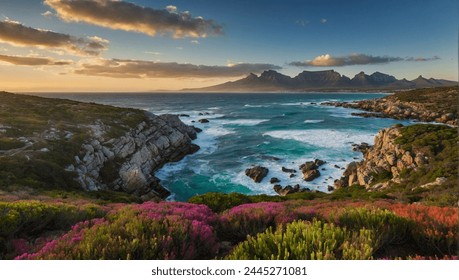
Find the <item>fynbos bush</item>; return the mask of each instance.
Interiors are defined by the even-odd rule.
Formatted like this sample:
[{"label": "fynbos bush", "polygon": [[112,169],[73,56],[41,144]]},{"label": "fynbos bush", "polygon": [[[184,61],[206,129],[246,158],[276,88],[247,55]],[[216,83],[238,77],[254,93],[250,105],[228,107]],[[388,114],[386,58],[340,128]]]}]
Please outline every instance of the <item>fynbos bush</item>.
[{"label": "fynbos bush", "polygon": [[218,250],[218,246],[213,227],[206,222],[212,221],[212,216],[206,216],[210,213],[214,214],[207,207],[197,205],[174,203],[146,203],[146,204],[125,208],[110,214],[106,218],[83,222],[74,226],[71,231],[60,238],[45,245],[41,250],[34,254],[23,254],[17,259],[208,259],[214,257]]},{"label": "fynbos bush", "polygon": [[343,226],[351,230],[369,229],[373,232],[374,248],[375,251],[390,244],[399,244],[404,242],[408,237],[410,233],[411,225],[407,219],[397,216],[389,210],[373,209],[358,208],[356,209],[346,209],[338,218],[338,222],[340,226]]},{"label": "fynbos bush", "polygon": [[275,259],[282,260],[296,260],[300,259],[317,260],[348,259],[371,259],[373,252],[373,242],[371,238],[372,234],[371,230],[363,229],[357,232],[351,232],[345,228],[342,228],[330,223],[325,223],[315,220],[312,222],[296,221],[274,231],[270,228],[264,233],[259,234],[255,237],[249,237],[247,241],[240,243],[227,257],[227,259],[258,259],[271,260]]}]

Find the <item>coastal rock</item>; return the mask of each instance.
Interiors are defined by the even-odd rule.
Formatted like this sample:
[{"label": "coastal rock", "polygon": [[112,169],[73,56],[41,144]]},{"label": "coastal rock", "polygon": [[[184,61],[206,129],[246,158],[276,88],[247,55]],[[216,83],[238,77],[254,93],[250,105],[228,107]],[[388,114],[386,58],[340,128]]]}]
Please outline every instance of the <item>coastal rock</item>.
[{"label": "coastal rock", "polygon": [[309,191],[309,189],[303,188],[298,184],[294,185],[293,187],[290,185],[283,187],[281,185],[277,184],[278,185],[273,186],[273,190],[281,196],[286,196],[286,195],[300,192],[304,192]]},{"label": "coastal rock", "polygon": [[[176,115],[163,115],[159,116],[148,114],[146,120],[121,137],[103,141],[103,131],[100,131],[100,138],[95,138],[82,146],[84,158],[75,157],[75,170],[78,175],[77,179],[84,189],[92,191],[103,190],[119,190],[136,195],[146,200],[153,198],[163,199],[171,194],[161,186],[158,179],[154,176],[154,172],[160,168],[166,163],[181,160],[184,156],[196,152],[200,147],[190,142],[197,137],[195,128],[182,123]],[[108,170],[112,170],[110,176],[106,175]]]},{"label": "coastal rock", "polygon": [[314,170],[309,170],[303,173],[303,179],[306,181],[311,181],[319,177],[320,177],[320,172],[316,169],[312,169]]},{"label": "coastal rock", "polygon": [[[457,108],[451,108],[450,104],[454,104],[457,100],[458,90],[457,85],[455,87],[439,88],[428,90],[417,90],[397,93],[386,97],[370,100],[364,100],[356,102],[326,102],[321,105],[350,108],[363,110],[368,112],[364,112],[352,113],[352,115],[367,117],[392,118],[401,120],[404,119],[412,119],[425,122],[438,122],[454,126],[458,126],[458,112]],[[442,99],[441,103],[438,99]]]},{"label": "coastal rock", "polygon": [[281,170],[286,173],[296,173],[296,170],[283,167],[282,168]]},{"label": "coastal rock", "polygon": [[[334,186],[340,188],[350,186],[356,184],[373,189],[379,189],[386,188],[390,182],[400,182],[400,175],[403,170],[417,168],[428,163],[427,157],[420,151],[414,153],[404,150],[401,145],[397,144],[396,140],[401,134],[401,127],[396,126],[380,130],[374,141],[374,145],[364,151],[364,160],[360,162],[353,162],[348,165],[341,178],[335,181]],[[376,177],[384,181],[377,184],[374,183]]]},{"label": "coastal rock", "polygon": [[274,177],[273,176],[270,180],[270,183],[273,184],[279,183],[280,181],[278,178]]},{"label": "coastal rock", "polygon": [[315,161],[309,161],[299,166],[299,167],[303,174],[303,179],[306,181],[311,181],[319,177],[321,172],[317,169],[324,164],[325,164],[325,161],[318,159],[313,160]]},{"label": "coastal rock", "polygon": [[306,162],[299,167],[302,172],[304,173],[308,171],[317,169],[324,164],[325,164],[325,161],[318,159],[313,160],[315,161],[310,161]]},{"label": "coastal rock", "polygon": [[203,123],[209,123],[209,120],[207,119],[199,119],[198,122]]},{"label": "coastal rock", "polygon": [[260,183],[267,175],[269,171],[267,168],[260,166],[254,166],[256,167],[246,169],[245,172],[246,176],[250,177],[252,179],[257,183]]}]

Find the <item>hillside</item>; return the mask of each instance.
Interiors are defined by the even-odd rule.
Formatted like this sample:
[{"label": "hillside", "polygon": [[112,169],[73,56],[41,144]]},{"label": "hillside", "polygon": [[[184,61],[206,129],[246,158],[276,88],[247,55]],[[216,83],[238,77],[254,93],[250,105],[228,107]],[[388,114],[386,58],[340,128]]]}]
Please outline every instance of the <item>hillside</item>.
[{"label": "hillside", "polygon": [[82,196],[109,197],[119,197],[123,199],[132,195],[134,200],[141,198],[147,200],[156,197],[163,198],[169,194],[151,174],[167,162],[180,160],[187,154],[194,152],[200,148],[190,142],[196,137],[196,130],[180,122],[177,116],[167,115],[157,116],[141,110],[123,108],[65,100],[13,94],[2,92],[0,96],[0,191],[9,195],[17,194],[20,198],[40,194],[69,196],[75,193]]},{"label": "hillside", "polygon": [[426,88],[446,86],[457,86],[457,82],[452,81],[440,80],[432,78],[426,79],[421,76],[411,81],[404,79],[399,80],[390,75],[378,72],[368,75],[363,72],[358,73],[352,78],[347,77],[333,70],[317,71],[303,71],[293,78],[289,76],[284,75],[273,70],[264,71],[259,77],[252,73],[242,79],[213,86],[203,88],[189,89],[184,89],[184,91],[234,92],[268,92],[287,91],[301,92],[313,90],[316,91],[330,91],[335,90],[339,91],[346,90],[358,91],[381,90],[394,90],[420,88]]},{"label": "hillside", "polygon": [[368,113],[352,113],[355,115],[367,117],[378,117],[400,119],[412,119],[427,122],[437,122],[457,126],[458,122],[459,90],[457,86],[452,87],[445,87],[413,90],[396,92],[397,93],[382,98],[370,100],[364,100],[356,102],[332,102],[322,103],[322,105],[334,106],[358,109],[370,112]]}]

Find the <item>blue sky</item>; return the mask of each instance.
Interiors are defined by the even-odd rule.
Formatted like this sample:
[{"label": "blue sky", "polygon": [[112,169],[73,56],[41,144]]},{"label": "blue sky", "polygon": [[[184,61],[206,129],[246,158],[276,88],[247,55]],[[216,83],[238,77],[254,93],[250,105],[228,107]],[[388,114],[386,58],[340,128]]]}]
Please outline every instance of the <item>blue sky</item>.
[{"label": "blue sky", "polygon": [[[368,73],[379,71],[401,78],[413,79],[419,76],[458,80],[458,2],[447,0],[403,1],[388,1],[286,0],[282,1],[256,0],[209,1],[205,0],[159,1],[127,0],[138,14],[109,10],[87,16],[92,11],[81,8],[65,12],[62,7],[66,5],[84,4],[84,0],[48,0],[48,4],[38,0],[2,0],[0,4],[0,19],[7,28],[29,28],[27,32],[14,36],[0,32],[0,72],[5,89],[22,91],[97,90],[130,90],[179,89],[183,87],[205,86],[242,77],[251,72],[261,72],[271,67],[282,73],[293,76],[304,70],[310,71],[332,69],[351,77],[361,71]],[[170,13],[179,15],[188,10],[190,15],[180,27],[170,22],[165,23],[149,18],[143,28],[130,22],[167,7],[166,17]],[[70,35],[73,41],[68,45],[43,45],[42,41],[21,40],[20,36],[48,36],[39,30],[51,30],[55,36]],[[199,31],[187,29],[195,27],[198,15],[204,22]],[[126,7],[113,5],[114,0],[96,0],[114,7]],[[114,21],[117,17],[107,18],[112,13],[125,18]],[[86,50],[93,43],[97,43],[96,49]],[[29,58],[47,58],[29,62]],[[123,20],[123,26],[114,26]],[[159,33],[150,34],[153,28]]]}]

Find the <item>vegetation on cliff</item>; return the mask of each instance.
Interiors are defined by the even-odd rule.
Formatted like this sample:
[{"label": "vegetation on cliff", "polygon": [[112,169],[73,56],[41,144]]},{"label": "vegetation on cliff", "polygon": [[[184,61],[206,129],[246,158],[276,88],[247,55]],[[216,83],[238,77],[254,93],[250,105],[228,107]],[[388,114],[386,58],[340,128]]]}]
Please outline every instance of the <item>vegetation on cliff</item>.
[{"label": "vegetation on cliff", "polygon": [[457,126],[458,122],[459,90],[457,86],[452,87],[442,87],[404,91],[397,92],[394,94],[382,98],[370,100],[364,100],[356,102],[333,102],[323,103],[323,105],[335,106],[365,110],[370,112],[358,113],[352,113],[355,115],[367,117],[378,117],[400,119],[411,119],[428,122],[438,122]]},{"label": "vegetation on cliff", "polygon": [[35,194],[45,191],[66,192],[70,195],[75,192],[85,195],[75,180],[76,174],[64,168],[73,162],[75,156],[80,155],[82,144],[96,134],[105,132],[105,138],[119,137],[147,118],[144,111],[139,110],[100,105],[92,103],[83,103],[69,100],[45,98],[1,92],[0,97],[0,191]]},{"label": "vegetation on cliff", "polygon": [[[194,127],[184,125],[175,115],[165,115],[157,116],[141,110],[72,101],[6,93],[0,93],[0,191],[20,193],[26,196],[52,192],[54,194],[64,192],[63,196],[73,196],[75,192],[82,196],[103,198],[119,201],[128,198],[122,192],[135,195],[132,200],[138,197],[145,200],[165,198],[170,193],[159,184],[159,180],[154,176],[154,172],[167,162],[179,160],[188,154],[196,151],[200,148],[190,142],[197,136]],[[101,191],[96,194],[88,194],[82,190]]]}]

